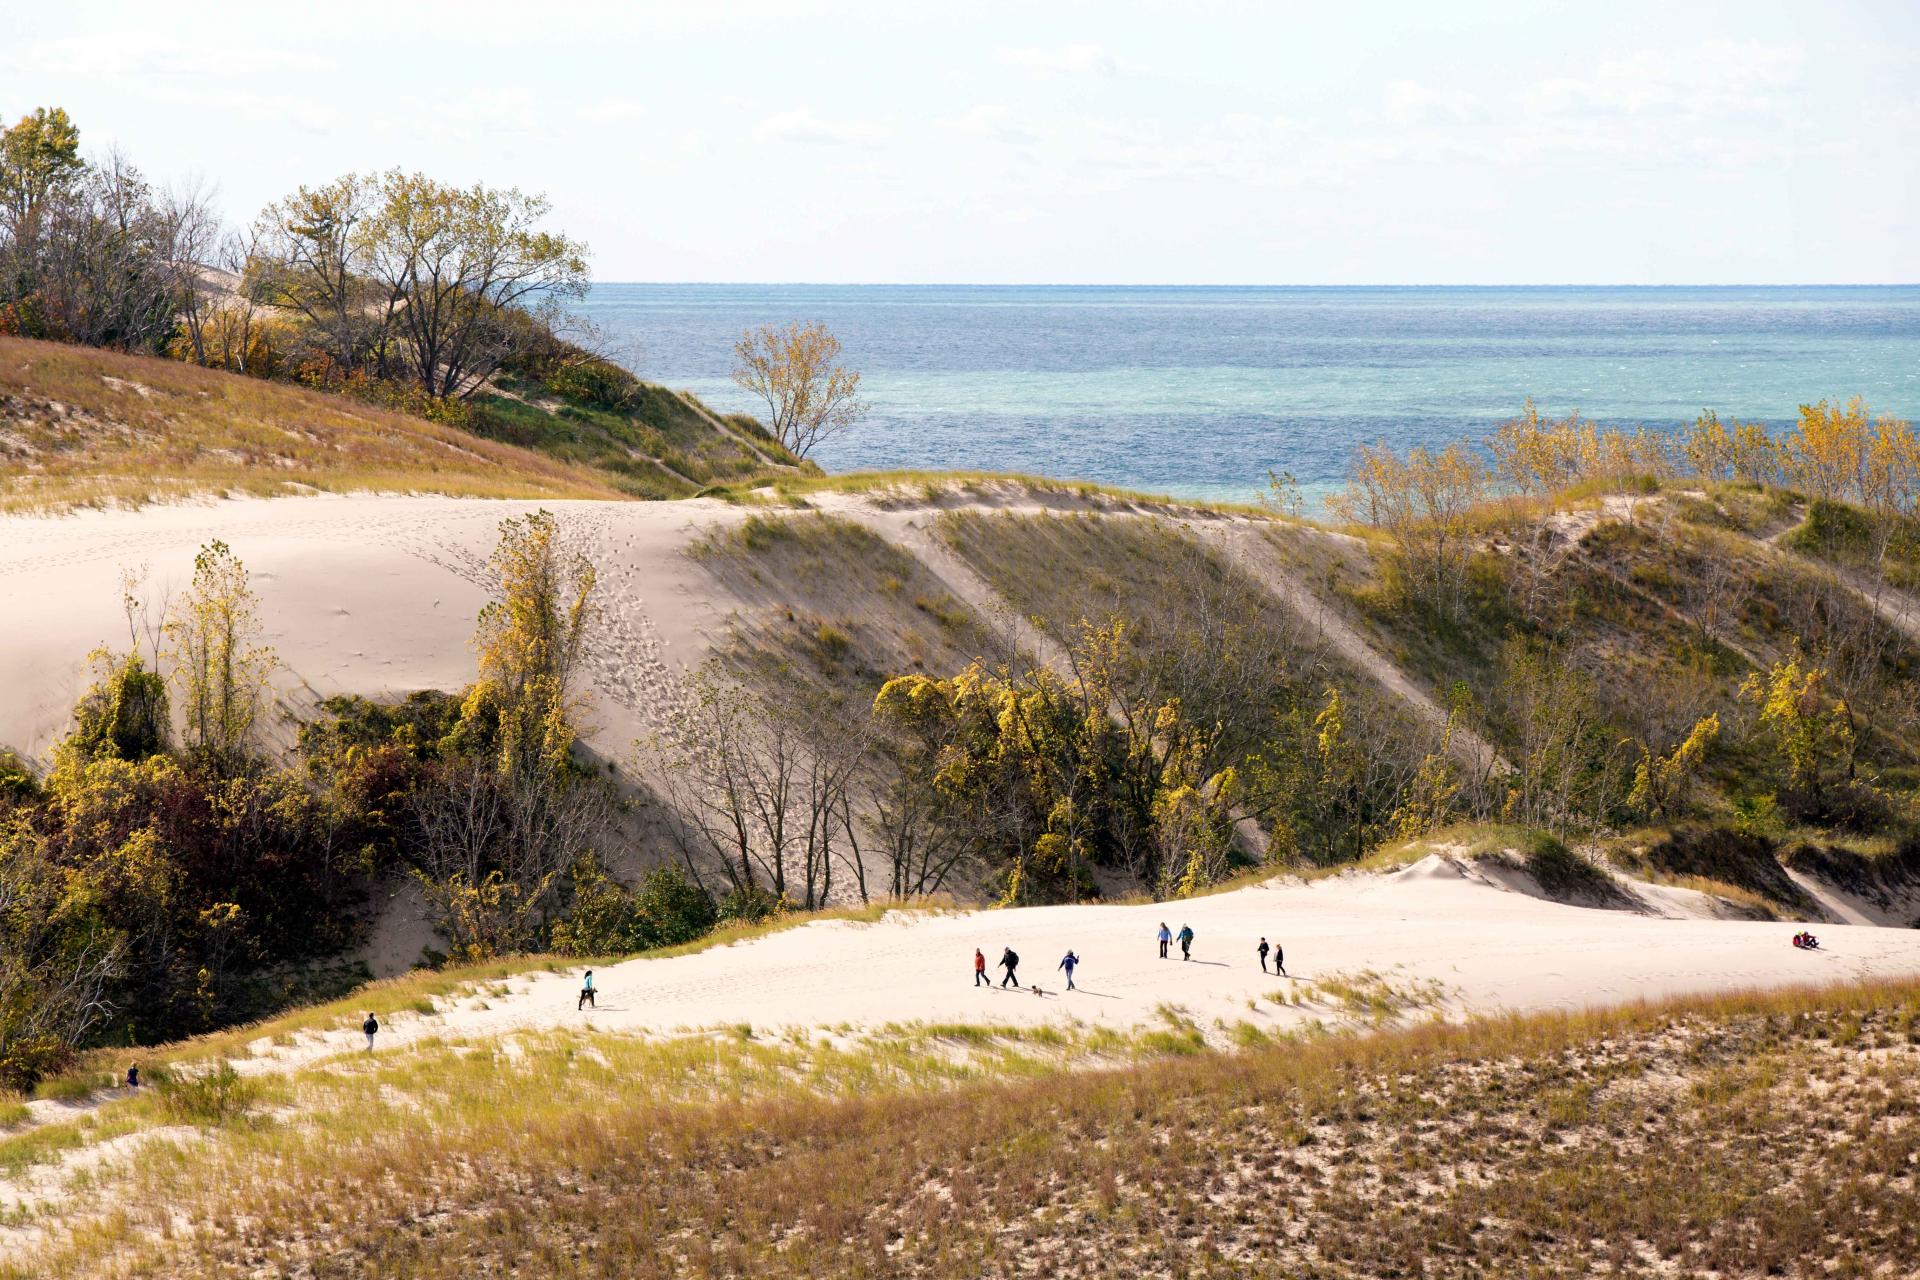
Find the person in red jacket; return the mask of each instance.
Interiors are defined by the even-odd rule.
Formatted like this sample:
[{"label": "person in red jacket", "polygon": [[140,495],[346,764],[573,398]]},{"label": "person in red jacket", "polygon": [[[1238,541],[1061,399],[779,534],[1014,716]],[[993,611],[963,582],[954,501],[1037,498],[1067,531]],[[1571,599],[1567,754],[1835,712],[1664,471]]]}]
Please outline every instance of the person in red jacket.
[{"label": "person in red jacket", "polygon": [[987,975],[987,964],[983,953],[980,949],[976,948],[974,959],[974,971],[976,987],[983,985],[992,986],[991,981]]}]

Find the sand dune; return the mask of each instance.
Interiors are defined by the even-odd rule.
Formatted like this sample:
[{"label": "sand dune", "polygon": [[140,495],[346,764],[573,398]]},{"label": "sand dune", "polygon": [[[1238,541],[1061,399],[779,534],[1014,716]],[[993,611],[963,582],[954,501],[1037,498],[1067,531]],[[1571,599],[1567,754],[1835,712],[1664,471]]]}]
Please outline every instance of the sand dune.
[{"label": "sand dune", "polygon": [[484,565],[502,519],[542,507],[554,511],[600,567],[608,621],[591,652],[591,746],[622,757],[651,722],[672,667],[698,663],[731,606],[680,552],[702,529],[744,518],[745,512],[722,503],[515,502],[424,497],[315,497],[241,500],[0,521],[0,743],[43,759],[62,733],[85,680],[84,655],[101,643],[127,644],[117,585],[122,568],[148,567],[148,593],[156,604],[189,581],[196,549],[212,537],[226,541],[251,571],[268,640],[283,665],[275,684],[295,707],[337,692],[381,696],[425,688],[458,689],[474,678],[470,637],[484,597]]},{"label": "sand dune", "polygon": [[[1462,863],[1436,854],[1392,875],[1353,873],[1309,883],[1289,878],[1187,902],[890,914],[874,924],[826,921],[683,957],[630,960],[598,971],[599,1009],[577,1012],[578,971],[515,977],[506,992],[451,1000],[431,1017],[382,1009],[384,1045],[399,1045],[424,1035],[494,1038],[519,1032],[574,1027],[666,1034],[749,1024],[758,1030],[880,1030],[890,1023],[1088,1024],[1120,1030],[1165,1025],[1165,1008],[1178,1010],[1218,1043],[1243,1019],[1266,1030],[1350,1023],[1355,1015],[1331,990],[1347,982],[1417,998],[1411,1017],[1588,1008],[1670,996],[1920,974],[1920,930],[1819,925],[1823,949],[1809,954],[1789,945],[1800,925],[1675,918],[1563,905],[1503,886]],[[261,1041],[252,1070],[316,1059],[360,1046],[352,1026],[287,1047]],[[970,968],[976,946],[994,963],[1009,945],[1020,955],[1019,980],[1045,988],[1045,996],[1010,989],[974,987]],[[1160,922],[1197,933],[1192,962],[1158,959],[1154,936]],[[1254,945],[1262,935],[1285,945],[1288,979],[1261,973]],[[1057,964],[1070,947],[1081,957],[1077,992],[1066,992]]]}]

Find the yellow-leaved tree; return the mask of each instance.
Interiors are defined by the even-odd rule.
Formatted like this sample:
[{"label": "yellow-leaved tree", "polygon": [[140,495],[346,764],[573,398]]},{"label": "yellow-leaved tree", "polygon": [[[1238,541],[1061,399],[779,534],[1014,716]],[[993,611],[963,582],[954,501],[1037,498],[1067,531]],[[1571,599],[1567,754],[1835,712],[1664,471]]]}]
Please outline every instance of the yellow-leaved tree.
[{"label": "yellow-leaved tree", "polygon": [[268,680],[277,663],[273,650],[259,643],[261,628],[247,570],[226,544],[216,539],[199,549],[190,588],[173,602],[164,630],[171,677],[176,687],[187,748],[215,764],[233,762],[250,747]]},{"label": "yellow-leaved tree", "polygon": [[543,510],[501,522],[499,541],[488,562],[496,581],[494,598],[480,611],[473,643],[478,655],[479,680],[469,693],[461,718],[468,744],[490,743],[502,774],[529,768],[556,774],[565,767],[577,732],[579,701],[573,687],[585,642],[596,615],[597,570],[583,554],[568,548],[553,514]]},{"label": "yellow-leaved tree", "polygon": [[1682,741],[1663,754],[1658,749],[1643,742],[1637,744],[1641,753],[1628,800],[1628,804],[1657,819],[1670,816],[1685,798],[1687,785],[1696,776],[1713,744],[1717,741],[1721,728],[1717,714],[1709,714],[1696,722]]},{"label": "yellow-leaved tree", "polygon": [[794,323],[782,327],[766,326],[744,332],[735,349],[737,363],[732,375],[734,382],[763,401],[769,414],[767,426],[778,441],[796,456],[804,459],[819,443],[855,424],[867,411],[867,405],[858,398],[860,374],[840,363],[842,347],[838,339],[822,322]]},{"label": "yellow-leaved tree", "polygon": [[1788,659],[1773,664],[1766,673],[1751,674],[1742,686],[1741,694],[1757,705],[1759,727],[1782,764],[1788,791],[1808,811],[1818,810],[1823,800],[1829,772],[1837,771],[1851,755],[1853,732],[1846,702],[1828,694],[1829,672],[1805,660],[1797,648]]},{"label": "yellow-leaved tree", "polygon": [[1354,457],[1348,489],[1333,504],[1346,518],[1360,520],[1386,532],[1395,544],[1409,593],[1443,615],[1454,616],[1463,606],[1462,587],[1473,550],[1473,512],[1487,495],[1489,478],[1485,464],[1471,448],[1455,443],[1436,453],[1421,445],[1410,448],[1404,458],[1385,444],[1359,447]]}]

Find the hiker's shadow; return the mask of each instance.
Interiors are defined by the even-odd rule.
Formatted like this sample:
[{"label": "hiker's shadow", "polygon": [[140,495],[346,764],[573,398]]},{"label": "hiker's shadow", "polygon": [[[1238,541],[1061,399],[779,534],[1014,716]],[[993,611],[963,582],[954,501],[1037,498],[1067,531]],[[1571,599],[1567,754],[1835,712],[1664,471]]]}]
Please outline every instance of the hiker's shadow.
[{"label": "hiker's shadow", "polygon": [[1117,999],[1122,998],[1116,994],[1098,992],[1083,988],[1075,987],[1069,994],[1089,996],[1094,998]]},{"label": "hiker's shadow", "polygon": [[1182,963],[1188,963],[1204,965],[1215,967],[1233,967],[1227,962],[1196,960],[1189,960]]}]

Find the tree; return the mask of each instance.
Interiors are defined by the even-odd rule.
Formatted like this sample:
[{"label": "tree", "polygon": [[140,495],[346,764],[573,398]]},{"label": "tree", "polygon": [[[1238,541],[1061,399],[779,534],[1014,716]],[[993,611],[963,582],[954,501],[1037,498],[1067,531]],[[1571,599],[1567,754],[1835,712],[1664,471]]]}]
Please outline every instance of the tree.
[{"label": "tree", "polygon": [[1636,767],[1628,804],[1656,820],[1671,817],[1685,800],[1687,787],[1698,773],[1721,730],[1718,714],[1709,714],[1696,722],[1681,741],[1663,754],[1658,747],[1642,741],[1637,744],[1641,757]]},{"label": "tree", "polygon": [[1470,449],[1455,443],[1436,453],[1420,445],[1409,450],[1404,459],[1384,444],[1360,447],[1354,458],[1347,491],[1335,503],[1344,513],[1385,531],[1393,540],[1412,594],[1440,614],[1454,617],[1463,605],[1461,587],[1473,549],[1473,512],[1486,495],[1488,483],[1485,465]]},{"label": "tree", "polygon": [[1799,407],[1799,423],[1785,441],[1793,480],[1812,496],[1837,502],[1859,492],[1866,460],[1869,414],[1864,402],[1857,396],[1844,407],[1826,401]]},{"label": "tree", "polygon": [[855,424],[869,409],[858,397],[860,374],[840,364],[841,343],[822,322],[795,323],[779,328],[771,326],[745,331],[735,348],[734,382],[766,403],[772,435],[793,454],[804,459],[819,444]]},{"label": "tree", "polygon": [[486,187],[454,188],[420,175],[393,171],[378,179],[379,204],[361,232],[368,269],[393,302],[397,331],[420,387],[431,397],[452,398],[470,395],[527,336],[523,312],[532,314],[549,329],[562,301],[584,296],[588,278],[585,245],[537,225],[551,212],[545,197]]},{"label": "tree", "polygon": [[5,228],[15,240],[31,240],[36,217],[47,199],[78,179],[86,168],[78,153],[79,133],[63,108],[40,108],[23,117],[12,127],[0,132],[0,214],[5,214]]},{"label": "tree", "polygon": [[592,851],[592,842],[605,828],[609,808],[604,790],[589,778],[558,778],[524,762],[504,771],[488,761],[456,757],[439,768],[432,782],[416,791],[409,802],[416,829],[413,851],[414,876],[426,899],[431,918],[458,958],[472,960],[529,950],[537,944],[557,898],[562,873]]},{"label": "tree", "polygon": [[851,872],[862,901],[868,896],[854,813],[854,792],[864,761],[864,735],[859,725],[836,722],[822,726],[818,709],[729,683],[718,669],[708,668],[695,677],[691,698],[660,742],[668,769],[668,784],[692,841],[685,854],[696,876],[701,860],[718,865],[737,892],[770,892],[774,900],[813,909],[829,902],[837,868]]},{"label": "tree", "polygon": [[1562,832],[1579,817],[1603,815],[1608,803],[1611,759],[1600,738],[1602,721],[1596,699],[1596,683],[1591,675],[1563,661],[1553,649],[1515,636],[1504,646],[1498,702],[1516,745],[1503,816],[1508,820]]},{"label": "tree", "polygon": [[1789,794],[1806,814],[1819,815],[1829,787],[1829,775],[1852,757],[1854,733],[1847,703],[1828,694],[1829,672],[1805,660],[1797,648],[1787,659],[1773,664],[1766,673],[1752,673],[1742,685],[1741,694],[1757,706],[1759,728],[1781,764]]},{"label": "tree", "polygon": [[253,262],[263,302],[298,312],[322,335],[326,350],[343,375],[353,374],[366,358],[383,359],[395,301],[391,295],[380,296],[370,282],[364,226],[375,213],[377,191],[374,179],[349,174],[319,187],[302,186],[290,195],[267,206],[255,221]]},{"label": "tree", "polygon": [[65,1065],[90,1032],[113,1013],[107,986],[124,970],[125,940],[102,920],[83,882],[56,865],[42,839],[24,823],[0,830],[0,1089],[29,1090],[40,1077]]},{"label": "tree", "polygon": [[257,643],[260,633],[257,606],[246,569],[225,543],[215,539],[199,549],[189,590],[176,600],[165,624],[166,653],[179,694],[187,747],[215,762],[232,763],[250,747],[260,705],[277,662],[271,649]]}]

